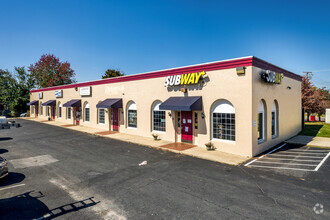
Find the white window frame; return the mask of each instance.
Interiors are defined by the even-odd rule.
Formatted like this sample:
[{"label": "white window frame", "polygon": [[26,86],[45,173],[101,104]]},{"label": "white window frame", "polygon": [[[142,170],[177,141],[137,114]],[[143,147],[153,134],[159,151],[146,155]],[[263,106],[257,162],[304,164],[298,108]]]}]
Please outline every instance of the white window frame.
[{"label": "white window frame", "polygon": [[[275,100],[273,103],[272,110],[272,115],[273,113],[275,114],[274,121],[274,132],[276,133],[272,134],[272,138],[274,139],[274,138],[278,137],[278,112],[276,111],[278,111]],[[273,125],[273,119],[272,121],[272,127]]]},{"label": "white window frame", "polygon": [[[84,106],[84,122],[90,123],[88,122],[90,122],[90,106],[88,102],[86,102]],[[86,109],[89,109],[88,114],[89,118],[88,116],[88,120],[86,120]]]},{"label": "white window frame", "polygon": [[[98,124],[103,125],[107,124],[106,123],[105,114],[106,116],[105,112],[106,112],[104,108],[98,108],[98,114],[97,118]],[[104,112],[104,123],[101,123],[100,120],[100,111],[103,110]]]},{"label": "white window frame", "polygon": [[[258,143],[261,143],[265,141],[265,125],[266,127],[265,118],[265,109],[264,102],[261,100],[259,103],[258,107],[258,111],[257,122],[259,119],[259,113],[262,113],[262,138],[260,139],[258,139]],[[259,126],[258,124],[257,126]]]},{"label": "white window frame", "polygon": [[[153,105],[152,112],[152,116],[151,114],[152,120],[152,132],[162,133],[166,133],[166,111],[164,110],[160,110],[159,107],[162,103],[161,101],[156,101]],[[154,111],[161,111],[165,113],[165,131],[155,130],[154,127]]]},{"label": "white window frame", "polygon": [[58,118],[62,118],[62,105],[60,101],[58,104]]},{"label": "white window frame", "polygon": [[[72,107],[67,107],[66,116],[67,120],[71,120],[72,118]],[[69,116],[68,112],[69,113],[70,110],[70,118],[67,116]]]},{"label": "white window frame", "polygon": [[[135,103],[136,102],[131,101],[128,106],[127,109],[126,114],[127,112],[127,121],[126,125],[127,123],[127,128],[133,129],[137,129],[138,122],[137,124],[136,122],[136,127],[133,127],[129,126],[129,113],[128,115],[129,110],[135,110],[137,114],[137,107]],[[137,116],[137,121],[138,119],[138,114]]]},{"label": "white window frame", "polygon": [[[236,111],[234,106],[227,100],[218,100],[218,101],[214,103],[211,109],[211,135],[212,141],[216,141],[232,143],[236,143],[236,135],[237,137],[236,130],[237,132],[236,125]],[[235,140],[231,140],[216,138],[214,138],[213,133],[213,125],[214,127],[213,120],[213,113],[220,113],[235,114]]]}]

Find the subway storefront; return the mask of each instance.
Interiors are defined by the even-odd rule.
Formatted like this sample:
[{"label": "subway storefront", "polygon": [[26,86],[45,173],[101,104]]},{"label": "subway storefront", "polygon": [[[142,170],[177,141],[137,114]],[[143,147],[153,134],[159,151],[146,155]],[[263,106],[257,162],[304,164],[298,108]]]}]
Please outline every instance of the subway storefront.
[{"label": "subway storefront", "polygon": [[299,133],[301,129],[301,76],[295,74],[258,58],[252,56],[157,71],[81,83],[31,90],[30,105],[31,116],[82,126],[147,137],[156,134],[163,140],[188,143],[203,147],[211,141],[219,151],[246,156],[254,156]]}]

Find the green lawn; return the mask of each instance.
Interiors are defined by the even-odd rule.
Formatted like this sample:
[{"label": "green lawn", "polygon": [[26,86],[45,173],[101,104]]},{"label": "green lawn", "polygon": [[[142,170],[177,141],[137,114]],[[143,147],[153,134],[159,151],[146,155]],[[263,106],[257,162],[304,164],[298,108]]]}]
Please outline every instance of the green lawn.
[{"label": "green lawn", "polygon": [[306,121],[304,130],[301,133],[300,131],[300,135],[314,136],[321,137],[329,137],[330,139],[330,124],[325,123],[321,122],[307,122]]}]

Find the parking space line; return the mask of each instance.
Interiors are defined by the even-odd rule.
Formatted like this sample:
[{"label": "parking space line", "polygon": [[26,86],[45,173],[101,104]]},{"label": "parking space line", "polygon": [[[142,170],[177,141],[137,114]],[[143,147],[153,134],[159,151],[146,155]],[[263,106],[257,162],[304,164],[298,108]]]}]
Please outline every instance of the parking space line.
[{"label": "parking space line", "polygon": [[297,159],[282,158],[269,157],[265,157],[264,159],[275,160],[282,160],[297,161],[304,161],[308,162],[306,161],[311,162],[318,162],[318,163],[322,161],[320,160],[311,160]]},{"label": "parking space line", "polygon": [[315,169],[315,171],[319,171],[318,170],[330,155],[330,152],[329,152],[318,165]]},{"label": "parking space line", "polygon": [[283,169],[294,170],[309,171],[314,171],[316,170],[303,169],[299,168],[295,168],[281,167],[273,167],[265,166],[253,165],[249,165],[252,167],[259,167],[266,168],[279,169]]},{"label": "parking space line", "polygon": [[262,158],[267,155],[281,148],[287,144],[285,143],[283,144],[277,148],[267,153],[266,154],[261,156],[256,159],[255,159],[244,165],[244,166],[248,166],[249,165],[255,161]]},{"label": "parking space line", "polygon": [[[321,152],[314,153],[310,153],[305,151],[303,152],[299,152],[299,154],[304,154],[304,155],[308,154],[315,155],[319,154],[323,155],[327,153],[328,152],[320,153]],[[294,152],[286,151],[284,152],[277,152],[280,154],[284,154],[282,153],[289,154],[297,154],[297,152]]]},{"label": "parking space line", "polygon": [[271,156],[283,157],[281,156],[286,157],[298,157],[313,158],[322,158],[324,157],[312,156],[307,156],[293,155],[286,155],[280,154],[282,155],[268,155]]},{"label": "parking space line", "polygon": [[0,191],[12,188],[21,187],[19,186],[23,186],[26,184],[20,184],[11,186],[8,187],[0,188]]},{"label": "parking space line", "polygon": [[306,150],[302,150],[288,149],[288,150],[296,152],[306,152],[307,150],[311,152],[322,152],[326,153],[330,151],[326,150],[312,150],[309,148],[304,149]]},{"label": "parking space line", "polygon": [[319,164],[310,165],[312,164],[296,164],[288,163],[274,162],[260,161],[255,161],[258,163],[262,163],[275,164],[279,164],[292,165],[307,166],[313,166],[315,167]]}]

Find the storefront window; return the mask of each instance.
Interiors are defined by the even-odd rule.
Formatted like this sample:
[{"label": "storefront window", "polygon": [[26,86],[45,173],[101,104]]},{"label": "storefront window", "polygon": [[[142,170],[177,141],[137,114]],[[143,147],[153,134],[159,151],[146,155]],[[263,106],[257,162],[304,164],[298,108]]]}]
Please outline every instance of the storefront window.
[{"label": "storefront window", "polygon": [[40,102],[40,115],[43,115],[43,109],[42,102]]},{"label": "storefront window", "polygon": [[153,130],[156,131],[160,131],[165,132],[166,130],[165,113],[165,111],[161,110],[159,110],[159,106],[161,103],[162,102],[158,102],[154,104],[153,109]]},{"label": "storefront window", "polygon": [[213,126],[212,133],[213,131],[212,136],[214,139],[219,139],[226,140],[235,141],[235,109],[232,104],[228,101],[224,100],[220,100],[214,104],[212,112],[212,128]]},{"label": "storefront window", "polygon": [[58,117],[61,118],[62,116],[62,106],[60,102],[59,101],[58,108]]},{"label": "storefront window", "polygon": [[181,126],[181,112],[178,112],[178,128],[182,127]]},{"label": "storefront window", "polygon": [[133,128],[137,128],[137,107],[135,103],[133,102],[131,102],[128,107],[127,115],[128,119],[128,123],[127,126]]},{"label": "storefront window", "polygon": [[71,107],[68,107],[67,110],[67,118],[68,120],[71,119]]},{"label": "storefront window", "polygon": [[258,120],[257,125],[258,137],[258,141],[259,143],[263,141],[265,138],[265,109],[264,102],[265,101],[261,100],[258,107]]},{"label": "storefront window", "polygon": [[99,115],[98,113],[99,119],[98,120],[99,124],[105,124],[105,109],[101,109],[101,108],[97,111],[99,111]]},{"label": "storefront window", "polygon": [[85,122],[89,122],[90,120],[90,110],[89,103],[86,102],[85,104],[84,111],[84,118]]},{"label": "storefront window", "polygon": [[278,109],[277,102],[276,99],[273,103],[272,110],[272,138],[275,138],[277,136],[278,122]]},{"label": "storefront window", "polygon": [[195,129],[198,129],[198,114],[196,111],[194,115],[195,123]]},{"label": "storefront window", "polygon": [[34,114],[34,110],[35,106],[33,104],[31,107],[31,114]]},{"label": "storefront window", "polygon": [[46,106],[46,116],[49,116],[50,115],[50,111],[49,113],[50,110],[49,106]]}]

